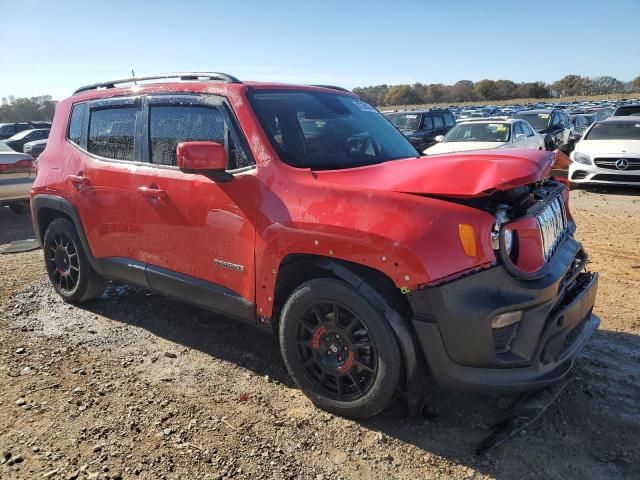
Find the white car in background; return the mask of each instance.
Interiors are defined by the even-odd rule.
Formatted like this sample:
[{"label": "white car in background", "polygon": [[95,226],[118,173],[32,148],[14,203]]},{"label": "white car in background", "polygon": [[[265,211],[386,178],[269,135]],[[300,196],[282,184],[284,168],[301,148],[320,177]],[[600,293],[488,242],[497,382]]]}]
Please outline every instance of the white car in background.
[{"label": "white car in background", "polygon": [[0,140],[0,206],[9,206],[12,212],[17,214],[28,212],[28,207],[30,190],[36,176],[34,159],[30,155],[17,152],[12,149]]},{"label": "white car in background", "polygon": [[589,127],[577,144],[575,149],[570,156],[572,161],[569,167],[569,180],[577,184],[607,184],[640,186],[640,117],[611,117],[603,121],[595,123]]},{"label": "white car in background", "polygon": [[527,121],[516,119],[494,119],[488,119],[465,121],[456,125],[444,136],[436,137],[437,144],[422,152],[426,155],[431,155],[465,151],[501,148],[528,148],[544,150],[544,140],[542,136],[535,132]]}]

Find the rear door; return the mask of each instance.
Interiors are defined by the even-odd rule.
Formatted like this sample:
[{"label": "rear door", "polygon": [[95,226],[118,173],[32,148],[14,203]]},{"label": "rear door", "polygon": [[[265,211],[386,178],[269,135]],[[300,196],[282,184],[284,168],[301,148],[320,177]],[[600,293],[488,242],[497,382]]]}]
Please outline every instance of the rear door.
[{"label": "rear door", "polygon": [[[152,288],[192,300],[229,314],[237,315],[232,306],[221,303],[221,298],[240,298],[252,303],[254,298],[254,264],[255,218],[259,193],[255,167],[247,145],[228,106],[222,98],[213,96],[181,95],[159,95],[146,98],[144,112],[143,157],[146,162],[136,173],[136,213],[141,232],[136,246],[147,265],[147,277]],[[223,178],[215,178],[202,173],[190,173],[179,170],[176,165],[176,148],[179,143],[196,140],[217,142],[225,145],[229,156],[229,173]],[[223,296],[214,295],[223,291]]]},{"label": "rear door", "polygon": [[99,258],[109,257],[113,260],[129,258],[139,258],[135,246],[138,230],[135,224],[135,212],[133,202],[133,190],[139,154],[139,135],[141,124],[141,103],[139,98],[118,98],[77,104],[73,106],[66,139],[70,145],[65,176],[67,195],[77,209],[93,255]]}]

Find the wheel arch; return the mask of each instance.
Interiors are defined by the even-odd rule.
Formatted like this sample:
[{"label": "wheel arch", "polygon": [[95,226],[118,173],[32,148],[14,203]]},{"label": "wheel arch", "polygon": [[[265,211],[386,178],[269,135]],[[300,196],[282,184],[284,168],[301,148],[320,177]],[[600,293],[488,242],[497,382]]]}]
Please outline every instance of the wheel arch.
[{"label": "wheel arch", "polygon": [[287,299],[296,288],[306,282],[315,278],[334,278],[345,282],[359,292],[381,312],[391,327],[400,348],[405,369],[405,386],[407,390],[409,413],[414,416],[421,409],[424,396],[425,377],[427,366],[425,358],[410,320],[413,314],[407,299],[389,277],[382,272],[366,266],[339,259],[309,254],[289,254],[282,260],[276,280],[276,284],[271,322],[274,332],[278,333],[280,312]]},{"label": "wheel arch", "polygon": [[37,240],[42,245],[47,226],[54,220],[58,218],[64,218],[70,221],[74,225],[79,237],[86,255],[93,268],[96,269],[96,263],[92,253],[79,216],[76,210],[70,202],[64,198],[52,195],[38,194],[31,199],[32,219]]}]

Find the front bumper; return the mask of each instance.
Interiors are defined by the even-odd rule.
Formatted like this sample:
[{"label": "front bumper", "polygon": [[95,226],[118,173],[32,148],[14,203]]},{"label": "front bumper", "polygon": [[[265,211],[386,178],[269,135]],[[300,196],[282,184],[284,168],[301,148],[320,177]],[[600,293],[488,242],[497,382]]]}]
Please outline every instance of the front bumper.
[{"label": "front bumper", "polygon": [[[598,275],[583,271],[586,255],[577,241],[569,237],[559,247],[550,263],[546,275],[538,280],[528,281],[516,279],[501,265],[440,285],[427,288],[407,295],[414,312],[413,323],[416,333],[433,376],[440,385],[457,390],[489,393],[530,390],[544,387],[561,379],[569,372],[576,358],[600,323],[599,318],[592,314],[597,289]],[[493,328],[492,321],[497,315],[521,310],[520,321],[507,327]]]},{"label": "front bumper", "polygon": [[581,184],[602,184],[636,186],[640,186],[640,170],[629,169],[625,170],[620,170],[612,168],[601,168],[593,164],[588,165],[572,162],[569,168],[569,179],[572,183]]}]

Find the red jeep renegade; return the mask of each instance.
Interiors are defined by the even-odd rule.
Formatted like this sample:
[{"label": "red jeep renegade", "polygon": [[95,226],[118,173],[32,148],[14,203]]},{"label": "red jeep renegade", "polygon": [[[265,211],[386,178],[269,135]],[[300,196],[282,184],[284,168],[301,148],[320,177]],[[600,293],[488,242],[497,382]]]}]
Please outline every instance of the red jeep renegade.
[{"label": "red jeep renegade", "polygon": [[566,185],[549,176],[554,153],[531,150],[500,150],[422,157],[393,125],[375,109],[343,88],[242,82],[224,73],[190,73],[120,80],[88,86],[58,104],[48,145],[41,157],[31,199],[34,226],[44,251],[46,270],[53,286],[67,302],[80,302],[99,297],[108,280],[141,286],[276,331],[289,373],[304,392],[320,407],[348,417],[369,417],[383,410],[398,392],[406,392],[411,412],[419,410],[430,372],[439,384],[455,389],[485,392],[537,389],[563,378],[600,322],[593,312],[598,276],[585,271],[587,256],[575,238]]}]

